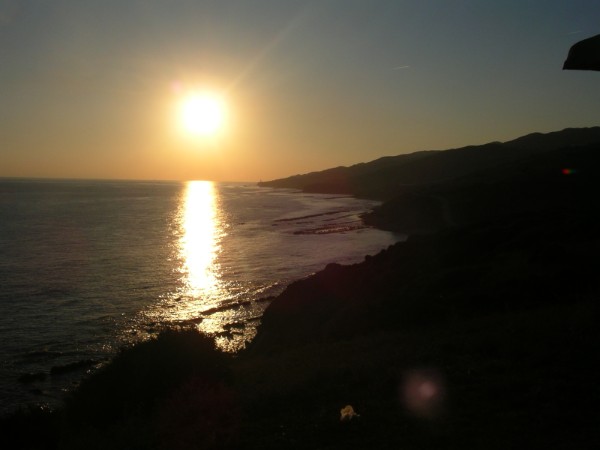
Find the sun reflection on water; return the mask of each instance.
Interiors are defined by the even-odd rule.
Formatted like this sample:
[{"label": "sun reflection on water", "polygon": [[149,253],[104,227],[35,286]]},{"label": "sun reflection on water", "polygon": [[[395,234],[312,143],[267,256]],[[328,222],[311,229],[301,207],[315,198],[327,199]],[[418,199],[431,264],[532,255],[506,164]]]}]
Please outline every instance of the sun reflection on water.
[{"label": "sun reflection on water", "polygon": [[218,186],[208,181],[188,181],[184,187],[179,202],[179,206],[171,224],[174,237],[172,268],[178,276],[176,287],[140,315],[141,324],[145,323],[148,337],[160,329],[160,324],[177,324],[192,325],[202,332],[214,337],[217,346],[223,350],[234,352],[244,347],[256,334],[257,321],[265,307],[264,303],[256,303],[248,300],[247,295],[253,295],[250,287],[236,279],[230,268],[222,267],[219,261],[224,248],[227,231],[230,226],[227,219],[229,215],[223,210]]},{"label": "sun reflection on water", "polygon": [[180,236],[178,247],[179,270],[182,275],[182,285],[174,302],[170,306],[170,321],[193,323],[199,330],[215,337],[218,346],[227,351],[238,351],[255,333],[255,327],[248,328],[240,322],[242,317],[248,317],[246,309],[233,306],[235,297],[230,291],[232,280],[228,282],[218,261],[228,225],[224,219],[224,214],[221,207],[218,190],[212,181],[191,181],[187,183],[180,207],[178,224]]},{"label": "sun reflection on water", "polygon": [[180,240],[180,257],[183,262],[181,270],[185,275],[184,289],[186,297],[201,298],[207,299],[218,294],[219,288],[218,272],[219,268],[215,261],[220,248],[220,242],[223,233],[219,217],[215,188],[212,182],[204,181],[189,181],[187,185],[185,199],[181,207],[181,225],[183,233]]},{"label": "sun reflection on water", "polygon": [[[221,305],[226,294],[218,261],[222,240],[225,235],[226,224],[222,222],[217,189],[211,181],[188,181],[181,199],[178,213],[174,224],[175,232],[178,237],[176,253],[177,270],[181,275],[179,288],[168,297],[159,314],[162,318],[172,322],[189,322],[198,323],[202,322],[203,312]],[[215,331],[206,329],[208,324],[204,324],[200,328],[207,332]]]}]

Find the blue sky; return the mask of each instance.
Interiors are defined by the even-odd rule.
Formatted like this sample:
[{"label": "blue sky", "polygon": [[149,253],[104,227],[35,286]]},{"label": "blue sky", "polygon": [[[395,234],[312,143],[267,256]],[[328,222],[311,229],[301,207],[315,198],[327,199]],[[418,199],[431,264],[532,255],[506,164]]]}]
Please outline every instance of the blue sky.
[{"label": "blue sky", "polygon": [[[371,160],[381,156],[506,140],[528,133],[598,125],[600,98],[600,73],[560,70],[569,48],[575,41],[600,33],[600,3],[595,1],[351,0],[296,1],[292,0],[182,1],[0,0],[0,176],[25,176],[103,178],[253,180],[273,178]],[[221,137],[208,141],[178,135],[175,110],[181,90],[208,89],[225,95],[231,116]]]}]

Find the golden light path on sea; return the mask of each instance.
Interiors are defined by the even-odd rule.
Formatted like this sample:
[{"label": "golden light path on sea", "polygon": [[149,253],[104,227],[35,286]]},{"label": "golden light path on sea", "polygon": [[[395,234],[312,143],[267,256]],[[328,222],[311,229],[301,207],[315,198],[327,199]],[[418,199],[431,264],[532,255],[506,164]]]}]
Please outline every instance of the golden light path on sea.
[{"label": "golden light path on sea", "polygon": [[[179,226],[180,230],[179,249],[180,272],[183,276],[181,289],[176,306],[171,308],[170,321],[194,323],[199,330],[214,337],[217,346],[226,351],[236,351],[243,347],[247,341],[255,336],[255,328],[240,326],[240,312],[236,308],[230,309],[223,306],[231,301],[232,294],[227,289],[232,285],[224,280],[221,266],[218,261],[222,246],[222,241],[226,237],[229,224],[225,221],[217,188],[212,181],[188,181],[179,212]],[[235,336],[226,330],[233,325],[237,332]]]},{"label": "golden light path on sea", "polygon": [[[203,298],[218,297],[219,283],[217,274],[218,268],[215,261],[220,248],[220,243],[223,233],[219,218],[215,188],[212,182],[206,181],[189,181],[187,185],[185,197],[181,211],[183,233],[180,239],[180,257],[183,262],[181,269],[185,276],[184,288],[187,296],[195,298]],[[205,305],[202,309],[206,309]]]},{"label": "golden light path on sea", "polygon": [[160,303],[151,315],[160,322],[195,324],[199,330],[209,334],[216,334],[224,328],[221,320],[206,318],[204,313],[212,308],[222,306],[222,301],[226,296],[226,290],[221,279],[220,266],[217,262],[222,240],[225,235],[226,224],[222,222],[217,190],[211,181],[188,181],[183,189],[178,210],[173,223],[173,232],[176,236],[174,257],[175,269],[180,275],[179,287]]},{"label": "golden light path on sea", "polygon": [[211,181],[188,181],[183,187],[179,201],[179,206],[173,217],[171,224],[173,255],[170,261],[178,279],[177,288],[167,294],[140,315],[140,321],[147,324],[150,337],[158,325],[180,324],[188,326],[193,325],[200,331],[214,338],[217,346],[223,350],[235,352],[241,349],[255,336],[257,323],[261,314],[264,309],[264,305],[245,304],[241,306],[237,304],[250,291],[225,272],[219,261],[230,225],[226,219],[227,215],[223,210],[218,187]]},{"label": "golden light path on sea", "polygon": [[207,181],[187,181],[179,209],[177,222],[179,230],[178,252],[179,270],[181,277],[181,285],[174,302],[169,309],[169,321],[194,323],[200,331],[213,335],[223,331],[224,322],[218,314],[205,315],[208,310],[223,306],[223,300],[227,298],[226,288],[221,276],[221,268],[218,262],[218,256],[222,248],[221,243],[226,234],[227,224],[222,221],[218,192],[213,182]]}]

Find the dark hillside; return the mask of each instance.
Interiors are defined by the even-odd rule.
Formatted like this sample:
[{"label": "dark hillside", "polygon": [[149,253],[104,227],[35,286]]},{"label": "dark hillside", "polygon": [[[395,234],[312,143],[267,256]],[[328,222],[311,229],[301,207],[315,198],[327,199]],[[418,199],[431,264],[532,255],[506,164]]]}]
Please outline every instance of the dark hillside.
[{"label": "dark hillside", "polygon": [[[600,336],[597,331],[600,285],[596,272],[599,263],[600,241],[597,234],[600,224],[596,204],[577,204],[559,214],[562,201],[553,208],[506,215],[500,219],[410,238],[354,266],[331,265],[314,276],[293,283],[267,307],[257,338],[241,360],[240,377],[253,388],[245,391],[271,437],[260,437],[252,424],[247,427],[263,448],[291,448],[540,449],[598,448],[600,437],[595,420],[600,393],[593,356],[600,350]],[[362,416],[346,426],[333,413],[349,402]]]},{"label": "dark hillside", "polygon": [[[300,189],[306,192],[316,192],[358,195],[363,192],[383,192],[386,187],[370,186],[365,183],[376,182],[375,178],[380,171],[396,170],[409,163],[428,157],[437,152],[431,151],[425,151],[391,157],[383,157],[368,163],[362,163],[349,167],[342,166],[321,171],[293,176],[283,179],[258,183],[261,186],[270,187]],[[388,182],[387,178],[384,182]]]},{"label": "dark hillside", "polygon": [[[406,187],[403,194],[387,202],[366,219],[375,225],[408,231],[424,231],[352,266],[330,265],[314,276],[293,283],[267,307],[257,336],[246,357],[262,359],[265,369],[246,377],[259,387],[285,378],[285,395],[270,393],[262,413],[285,424],[285,441],[316,448],[495,448],[596,448],[600,443],[600,434],[594,421],[600,391],[595,387],[597,372],[591,359],[600,347],[598,324],[600,285],[596,270],[600,262],[600,209],[598,205],[600,144],[565,145],[564,140],[548,144],[546,134],[523,137],[533,151],[505,159],[494,152],[506,144],[489,144],[498,165],[481,167],[483,162],[471,159],[480,170],[439,182]],[[350,429],[325,419],[330,410],[350,400],[362,415]],[[285,412],[286,399],[294,398],[297,414]],[[415,375],[422,388],[432,388],[419,392],[411,391]],[[462,149],[458,154],[469,155],[474,149]],[[267,369],[281,365],[290,369]]]},{"label": "dark hillside", "polygon": [[598,292],[599,283],[595,274],[600,250],[600,241],[596,235],[600,221],[598,215],[555,215],[552,210],[538,215],[516,214],[500,222],[445,231],[435,234],[409,238],[408,242],[397,244],[357,265],[343,266],[332,264],[312,277],[292,283],[269,307],[265,313],[254,346],[261,351],[283,349],[298,345],[332,341],[383,330],[405,330],[424,327],[445,326],[450,322],[491,315],[534,310],[558,305],[569,306],[578,301],[595,299]]},{"label": "dark hillside", "polygon": [[370,162],[347,167],[340,167],[323,171],[260,183],[259,186],[294,188],[309,192],[340,193],[380,199],[390,199],[403,192],[410,186],[419,186],[436,182],[446,181],[534,155],[567,147],[600,143],[600,126],[590,128],[570,129],[544,134],[536,133],[503,143],[496,142],[477,146],[469,146],[451,150],[422,152],[383,158]]},{"label": "dark hillside", "polygon": [[586,210],[592,213],[596,202],[597,176],[595,168],[600,166],[600,143],[577,147],[568,147],[525,157],[515,161],[479,171],[447,181],[423,186],[413,186],[382,205],[364,218],[366,222],[377,227],[395,231],[410,232],[434,231],[450,226],[467,225],[497,220],[506,215],[542,212],[549,212],[558,217]]}]

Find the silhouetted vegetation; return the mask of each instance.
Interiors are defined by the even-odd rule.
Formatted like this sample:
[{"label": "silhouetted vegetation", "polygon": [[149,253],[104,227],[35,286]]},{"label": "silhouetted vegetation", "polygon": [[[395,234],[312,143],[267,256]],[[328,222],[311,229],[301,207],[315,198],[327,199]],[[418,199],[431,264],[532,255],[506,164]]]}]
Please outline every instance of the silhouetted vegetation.
[{"label": "silhouetted vegetation", "polygon": [[[132,448],[154,448],[158,443],[161,448],[187,448],[194,443],[202,444],[203,448],[220,448],[220,442],[227,442],[233,432],[235,415],[231,407],[231,394],[227,388],[231,378],[227,355],[216,351],[212,340],[191,329],[163,331],[156,339],[145,342],[121,352],[111,363],[83,382],[79,388],[66,402],[65,415],[65,424],[69,438],[68,448],[112,448],[123,444]],[[183,427],[187,431],[178,433]]]}]

